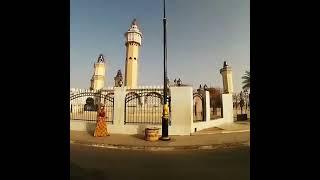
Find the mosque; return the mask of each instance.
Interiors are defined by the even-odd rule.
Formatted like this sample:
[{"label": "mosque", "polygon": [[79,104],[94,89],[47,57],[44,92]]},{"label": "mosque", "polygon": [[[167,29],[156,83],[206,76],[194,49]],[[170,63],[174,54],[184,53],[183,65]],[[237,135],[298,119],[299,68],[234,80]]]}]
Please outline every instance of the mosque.
[{"label": "mosque", "polygon": [[[159,86],[142,88],[138,85],[139,54],[142,43],[142,34],[135,18],[131,24],[127,32],[124,33],[125,39],[126,52],[125,61],[125,70],[124,77],[119,69],[114,79],[114,86],[123,88],[116,88],[106,87],[106,83],[107,79],[106,74],[107,67],[105,58],[103,54],[99,55],[97,60],[94,64],[94,69],[92,77],[90,80],[90,89],[70,89],[70,129],[77,131],[92,131],[95,126],[98,104],[101,103],[107,107],[107,116],[108,128],[112,133],[125,134],[143,134],[146,127],[153,127],[162,128],[163,106],[163,87]],[[171,135],[187,135],[203,129],[226,123],[229,124],[234,122],[232,96],[233,90],[232,71],[230,66],[225,62],[223,66],[220,70],[223,82],[223,94],[219,95],[220,101],[212,103],[217,109],[220,103],[219,115],[216,110],[211,113],[210,101],[215,99],[210,98],[209,90],[199,88],[196,92],[192,86],[183,84],[180,79],[174,81],[175,85],[169,85],[169,104],[168,108],[170,116],[170,123],[169,127]]]},{"label": "mosque", "polygon": [[[140,47],[142,43],[142,34],[138,26],[136,19],[134,19],[131,24],[130,28],[125,34],[126,57],[125,60],[125,72],[124,85],[128,88],[136,88],[138,83],[138,69],[139,55]],[[94,72],[92,77],[90,81],[91,81],[90,90],[99,90],[105,88],[105,83],[107,79],[106,75],[106,63],[103,54],[100,54],[97,61],[94,65]],[[118,70],[116,77],[114,78],[115,82],[115,87],[123,86],[123,79],[122,75],[121,70]]]}]

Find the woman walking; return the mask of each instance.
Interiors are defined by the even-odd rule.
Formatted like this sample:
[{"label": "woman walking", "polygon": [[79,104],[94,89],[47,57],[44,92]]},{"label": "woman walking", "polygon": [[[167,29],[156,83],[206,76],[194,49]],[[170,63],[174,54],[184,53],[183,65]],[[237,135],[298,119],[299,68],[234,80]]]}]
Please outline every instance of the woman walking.
[{"label": "woman walking", "polygon": [[109,134],[107,130],[106,116],[106,112],[105,107],[103,104],[100,104],[100,108],[98,108],[97,117],[97,123],[96,128],[94,134],[95,137],[102,137],[109,136]]}]

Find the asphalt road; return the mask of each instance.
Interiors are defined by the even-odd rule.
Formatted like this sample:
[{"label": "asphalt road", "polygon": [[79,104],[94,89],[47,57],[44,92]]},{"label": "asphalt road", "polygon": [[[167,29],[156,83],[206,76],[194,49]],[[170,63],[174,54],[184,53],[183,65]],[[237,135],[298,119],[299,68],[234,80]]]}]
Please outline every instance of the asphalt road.
[{"label": "asphalt road", "polygon": [[158,151],[140,151],[118,150],[108,149],[96,147],[92,147],[70,144],[70,174],[71,180],[82,180],[86,179],[95,180],[119,180],[123,179],[132,180],[141,180],[146,179],[151,180],[155,180],[159,179],[164,180],[197,180],[201,179],[216,180],[250,180],[250,152],[249,147],[241,147],[233,149],[204,150],[190,151],[170,151],[166,152]]}]

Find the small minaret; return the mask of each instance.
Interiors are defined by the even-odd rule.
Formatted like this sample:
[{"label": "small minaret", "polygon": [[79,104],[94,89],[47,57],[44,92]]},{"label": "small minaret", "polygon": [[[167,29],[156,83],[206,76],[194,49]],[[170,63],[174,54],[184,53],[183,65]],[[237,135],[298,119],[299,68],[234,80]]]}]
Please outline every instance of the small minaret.
[{"label": "small minaret", "polygon": [[126,50],[125,71],[125,85],[129,88],[133,88],[137,87],[138,79],[138,69],[139,55],[140,45],[141,47],[142,34],[139,29],[137,24],[136,19],[134,19],[129,30],[125,33],[126,40],[125,44],[126,46]]},{"label": "small minaret", "polygon": [[99,90],[103,88],[104,88],[105,82],[105,70],[106,70],[104,57],[103,54],[100,54],[97,61],[94,65],[94,73],[91,79],[91,83],[90,90]]},{"label": "small minaret", "polygon": [[224,68],[220,69],[220,74],[222,75],[223,83],[223,93],[226,94],[232,94],[233,92],[233,87],[232,72],[231,68],[226,62],[225,60],[224,62],[223,67]]},{"label": "small minaret", "polygon": [[123,77],[121,71],[122,70],[118,70],[117,74],[114,78],[115,85],[113,86],[117,87],[121,87],[123,82]]}]

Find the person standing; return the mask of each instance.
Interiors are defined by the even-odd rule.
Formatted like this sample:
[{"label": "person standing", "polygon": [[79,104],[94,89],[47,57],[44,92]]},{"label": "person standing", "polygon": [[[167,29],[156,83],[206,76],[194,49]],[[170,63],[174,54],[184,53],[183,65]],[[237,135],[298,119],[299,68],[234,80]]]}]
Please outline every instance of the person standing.
[{"label": "person standing", "polygon": [[103,104],[100,104],[100,108],[98,108],[97,115],[97,121],[96,128],[94,134],[95,137],[102,137],[109,136],[109,134],[107,130],[106,116],[106,112],[105,107]]}]

